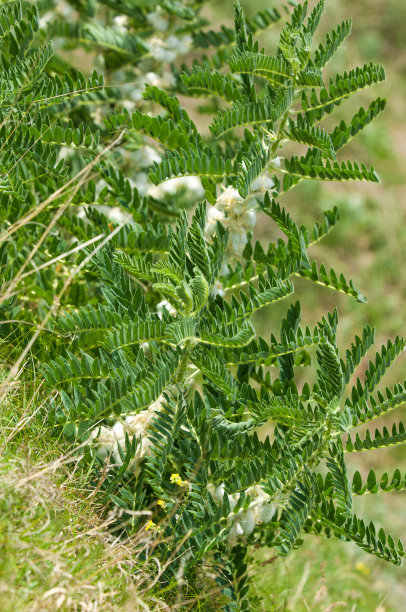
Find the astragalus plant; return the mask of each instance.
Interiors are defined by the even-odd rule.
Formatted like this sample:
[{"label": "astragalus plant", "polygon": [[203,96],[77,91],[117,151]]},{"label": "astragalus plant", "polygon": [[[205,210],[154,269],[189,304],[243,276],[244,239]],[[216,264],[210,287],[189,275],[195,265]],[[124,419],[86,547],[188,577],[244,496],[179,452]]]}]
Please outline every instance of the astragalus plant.
[{"label": "astragalus plant", "polygon": [[[143,95],[161,114],[118,108],[103,118],[112,139],[120,133],[124,147],[140,146],[139,133],[157,142],[157,160],[151,159],[150,180],[157,186],[167,180],[193,176],[201,179],[206,201],[197,203],[192,217],[178,208],[173,197],[165,208],[165,192],[151,192],[144,197],[120,173],[114,174],[114,163],[101,170],[109,194],[127,215],[128,223],[104,222],[93,213],[93,221],[112,239],[90,259],[87,288],[93,304],[65,308],[53,327],[43,371],[55,399],[48,403],[47,426],[63,432],[77,446],[81,461],[87,462],[100,499],[118,509],[116,528],[125,533],[147,529],[163,564],[168,560],[166,580],[182,576],[189,582],[205,572],[216,578],[226,610],[252,610],[245,558],[250,547],[266,547],[279,557],[302,544],[302,532],[356,542],[365,551],[399,565],[405,553],[400,542],[352,512],[352,496],[404,488],[406,483],[399,471],[377,477],[372,470],[364,483],[358,472],[349,480],[344,454],[403,443],[406,437],[403,423],[350,436],[351,431],[406,402],[406,390],[401,384],[382,392],[377,388],[387,368],[404,348],[403,340],[388,341],[353,386],[353,375],[374,341],[374,331],[367,326],[343,354],[337,348],[338,311],[325,315],[313,330],[301,325],[300,303],[291,300],[297,276],[364,301],[362,294],[339,273],[316,264],[307,251],[334,228],[339,211],[326,211],[323,220],[310,228],[299,227],[275,199],[305,179],[334,181],[379,180],[375,170],[359,163],[337,160],[342,148],[378,115],[386,103],[379,98],[327,132],[321,122],[356,92],[385,79],[382,65],[364,65],[324,81],[323,70],[351,30],[347,20],[314,49],[313,39],[325,5],[321,0],[307,16],[307,2],[292,7],[273,56],[259,47],[238,3],[235,7],[235,34],[227,30],[194,33],[196,44],[218,46],[216,54],[196,60],[191,70],[172,68],[177,90],[184,96],[201,94],[214,114],[209,136],[203,135],[177,98],[150,84]],[[288,302],[280,329],[269,329],[268,338],[259,338],[251,321],[254,313],[284,299]],[[270,217],[285,237],[265,245],[253,240],[257,216]],[[295,367],[312,366],[317,382],[296,387]],[[266,26],[279,20],[282,14],[269,12]],[[284,153],[297,146],[297,154]]]}]

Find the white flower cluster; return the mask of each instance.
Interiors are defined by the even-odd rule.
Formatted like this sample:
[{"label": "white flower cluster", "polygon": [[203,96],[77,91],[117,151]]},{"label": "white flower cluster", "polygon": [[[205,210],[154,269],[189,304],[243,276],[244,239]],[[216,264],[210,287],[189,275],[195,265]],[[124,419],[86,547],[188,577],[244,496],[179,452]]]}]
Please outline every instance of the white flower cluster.
[{"label": "white flower cluster", "polygon": [[256,214],[254,209],[252,200],[244,200],[236,189],[229,185],[217,199],[215,205],[209,208],[207,215],[205,231],[207,239],[211,236],[215,230],[216,222],[218,221],[228,228],[230,235],[225,258],[225,263],[234,261],[236,257],[241,257],[245,246],[248,240],[248,232],[252,230],[256,222]]},{"label": "white flower cluster", "polygon": [[191,49],[192,39],[190,35],[177,36],[171,33],[167,38],[163,39],[156,37],[149,39],[148,44],[151,57],[157,61],[171,63],[180,55],[184,55]]},{"label": "white flower cluster", "polygon": [[152,12],[147,15],[147,20],[153,25],[156,30],[165,31],[168,29],[168,22],[167,15],[162,11],[161,7],[158,6],[155,11]]},{"label": "white flower cluster", "polygon": [[[269,522],[275,513],[276,509],[269,496],[263,491],[262,487],[257,485],[248,488],[245,493],[254,499],[248,508],[239,510],[236,514],[231,515],[229,519],[234,521],[228,535],[228,541],[231,546],[235,546],[238,537],[247,536],[252,533],[256,525]],[[208,489],[214,500],[218,505],[222,505],[225,491],[225,486],[223,482],[217,487],[210,483]],[[228,495],[229,504],[232,512],[237,504],[239,498],[238,494]]]},{"label": "white flower cluster", "polygon": [[186,176],[184,177],[175,177],[157,186],[152,185],[147,189],[147,194],[157,199],[163,198],[167,195],[173,195],[181,189],[187,189],[196,200],[204,196],[204,190],[200,178],[196,176]]},{"label": "white flower cluster", "polygon": [[[228,186],[220,195],[213,206],[208,209],[207,213],[205,230],[206,238],[209,239],[214,233],[217,221],[229,229],[229,239],[222,269],[220,275],[226,275],[229,270],[228,263],[234,263],[237,258],[241,257],[248,240],[248,232],[252,231],[256,223],[256,198],[264,195],[266,191],[274,187],[274,182],[267,172],[253,180],[249,196],[245,200],[234,187]],[[225,295],[221,282],[218,280],[212,291],[212,295]],[[272,160],[271,166],[275,168],[280,166],[281,160],[278,156]]]},{"label": "white flower cluster", "polygon": [[129,468],[136,471],[141,460],[150,453],[151,443],[147,436],[148,429],[156,413],[162,409],[163,396],[160,397],[146,409],[137,414],[132,415],[130,414],[119,420],[111,427],[102,426],[100,429],[96,428],[91,432],[90,439],[96,445],[98,457],[104,458],[110,455],[117,465],[122,465],[122,460],[119,451],[119,445],[125,452],[125,441],[127,433],[130,440],[136,435],[138,443],[135,455]]},{"label": "white flower cluster", "polygon": [[69,3],[64,0],[60,0],[56,5],[52,11],[48,11],[42,15],[39,19],[39,28],[47,28],[49,22],[55,19],[55,16],[60,19],[70,22],[74,15],[74,9]]}]

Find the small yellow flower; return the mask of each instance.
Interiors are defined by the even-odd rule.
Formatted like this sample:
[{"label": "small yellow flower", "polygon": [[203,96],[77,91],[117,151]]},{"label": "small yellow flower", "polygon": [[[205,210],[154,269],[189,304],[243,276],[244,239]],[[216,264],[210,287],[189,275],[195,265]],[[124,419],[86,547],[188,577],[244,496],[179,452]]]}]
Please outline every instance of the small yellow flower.
[{"label": "small yellow flower", "polygon": [[370,567],[369,567],[362,562],[358,562],[355,566],[356,570],[365,576],[369,575],[371,572],[371,571]]},{"label": "small yellow flower", "polygon": [[146,525],[145,528],[146,531],[151,530],[155,530],[157,526],[156,525],[152,520],[149,520]]},{"label": "small yellow flower", "polygon": [[170,476],[170,481],[172,484],[176,484],[179,486],[183,486],[185,483],[185,481],[183,481],[178,473],[175,473]]},{"label": "small yellow flower", "polygon": [[164,500],[160,499],[157,502],[157,504],[163,508],[166,508],[166,502]]}]

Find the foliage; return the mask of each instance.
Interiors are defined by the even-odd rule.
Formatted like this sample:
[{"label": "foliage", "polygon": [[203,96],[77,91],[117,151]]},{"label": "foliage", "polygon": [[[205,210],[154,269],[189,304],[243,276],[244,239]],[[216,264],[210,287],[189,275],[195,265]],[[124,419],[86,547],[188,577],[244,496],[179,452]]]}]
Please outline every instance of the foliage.
[{"label": "foliage", "polygon": [[[405,489],[402,473],[348,477],[345,453],[402,444],[406,438],[403,423],[352,437],[350,431],[405,403],[406,393],[403,384],[382,392],[376,386],[405,345],[399,338],[383,347],[360,380],[351,380],[373,342],[374,332],[368,326],[344,354],[337,347],[338,311],[327,314],[314,328],[302,327],[299,301],[288,306],[279,333],[273,328],[266,339],[257,335],[251,319],[256,312],[292,295],[297,276],[365,302],[364,296],[342,274],[310,259],[309,249],[329,233],[338,220],[338,210],[326,211],[322,221],[309,228],[299,226],[276,199],[303,181],[379,181],[375,170],[355,161],[337,161],[341,149],[386,107],[380,97],[329,132],[320,124],[352,95],[385,79],[382,65],[365,65],[324,80],[323,70],[350,32],[349,20],[340,25],[314,50],[313,40],[324,8],[323,0],[307,15],[307,2],[291,6],[274,56],[261,49],[252,35],[282,20],[282,12],[270,9],[247,21],[238,1],[235,6],[235,31],[203,32],[198,3],[164,2],[160,8],[145,3],[80,2],[78,22],[53,20],[49,34],[100,52],[110,78],[127,69],[127,76],[147,75],[152,62],[167,64],[171,77],[169,91],[148,82],[129,106],[115,85],[104,87],[100,76],[75,74],[44,40],[36,9],[4,5],[0,51],[5,70],[1,128],[8,147],[3,153],[1,262],[6,271],[1,308],[10,323],[2,330],[9,349],[19,351],[37,327],[42,332],[36,345],[40,367],[53,398],[46,398],[46,427],[65,436],[78,450],[105,507],[120,507],[115,528],[124,535],[149,530],[169,581],[181,571],[193,581],[204,564],[211,563],[226,610],[249,610],[256,602],[249,589],[245,556],[252,547],[271,547],[280,558],[301,545],[303,532],[350,541],[369,553],[398,565],[404,556],[402,544],[353,513],[352,496]],[[204,96],[213,114],[209,135],[203,135],[175,94]],[[199,58],[190,70],[175,63],[184,35],[197,47],[214,46],[214,55]],[[272,220],[284,237],[264,246],[252,238],[258,209]],[[128,178],[139,163],[155,185],[175,179],[176,193],[140,188]],[[207,202],[198,202],[190,221],[186,210],[196,202],[179,179],[199,177]],[[98,9],[124,13],[126,20],[102,27],[91,21]],[[316,365],[316,383],[297,388],[296,367]],[[154,36],[153,22],[160,31],[173,30],[176,41]],[[59,271],[48,267],[70,255],[74,258]],[[55,320],[47,314],[61,302],[64,310]],[[60,146],[74,149],[66,160]],[[145,522],[145,508],[152,511],[152,519]],[[157,148],[145,147],[153,138]]]}]

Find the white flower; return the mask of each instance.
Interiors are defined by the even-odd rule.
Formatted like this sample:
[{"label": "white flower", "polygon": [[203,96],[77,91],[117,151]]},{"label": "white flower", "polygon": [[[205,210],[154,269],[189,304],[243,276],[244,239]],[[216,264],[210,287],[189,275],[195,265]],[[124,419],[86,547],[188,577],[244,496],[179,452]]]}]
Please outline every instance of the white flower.
[{"label": "white flower", "polygon": [[238,537],[244,535],[244,532],[239,522],[237,520],[230,530],[228,536],[228,541],[231,546],[235,546]]},{"label": "white flower", "polygon": [[192,38],[187,35],[180,37],[173,35],[171,35],[166,38],[165,43],[167,47],[175,51],[178,55],[186,54],[189,50],[191,46],[192,42]]},{"label": "white flower", "polygon": [[165,31],[168,27],[168,22],[167,17],[163,15],[160,7],[158,6],[156,10],[152,12],[147,15],[147,20],[153,25],[156,30]]},{"label": "white flower", "polygon": [[262,193],[264,193],[266,190],[271,189],[274,187],[274,183],[272,179],[268,176],[264,175],[261,175],[254,180],[251,185],[251,191],[255,192],[258,191]]},{"label": "white flower", "polygon": [[178,50],[179,55],[183,55],[187,53],[190,49],[192,44],[192,37],[188,35],[184,35],[178,39],[177,52]]},{"label": "white flower", "polygon": [[96,439],[96,442],[98,446],[97,454],[102,457],[106,456],[108,454],[113,451],[114,446],[116,439],[112,429],[104,426],[102,426],[99,434]]},{"label": "white flower", "polygon": [[165,39],[165,43],[168,48],[173,49],[177,49],[179,41],[178,37],[177,37],[174,35],[170,35]]},{"label": "white flower", "polygon": [[224,212],[215,207],[210,207],[207,212],[207,222],[210,223],[214,223],[217,221],[224,221],[225,217],[225,216]]},{"label": "white flower", "polygon": [[134,101],[128,100],[123,100],[122,102],[122,106],[131,114],[134,109]]},{"label": "white flower", "polygon": [[73,149],[67,146],[64,146],[60,147],[58,155],[58,160],[62,160],[62,159],[66,160],[67,159],[72,155],[73,151]]},{"label": "white flower", "polygon": [[255,210],[251,209],[246,212],[246,213],[244,217],[244,221],[245,225],[247,225],[249,229],[251,229],[255,226],[256,222],[256,215]]},{"label": "white flower", "polygon": [[111,208],[106,206],[106,214],[111,221],[118,224],[123,223],[131,223],[133,220],[132,215],[124,211],[118,206]]},{"label": "white flower", "polygon": [[124,440],[125,438],[125,431],[123,423],[119,421],[117,421],[112,427],[112,431],[117,440]]},{"label": "white flower", "polygon": [[177,53],[173,50],[168,48],[165,42],[159,38],[153,37],[148,41],[150,54],[156,60],[160,62],[172,62],[177,57]]},{"label": "white flower", "polygon": [[135,175],[135,185],[137,189],[141,195],[145,195],[148,191],[149,185],[148,175],[144,172],[140,172]]},{"label": "white flower", "polygon": [[206,218],[205,233],[207,240],[214,233],[217,221],[224,224],[226,220],[224,211],[218,208],[214,207],[210,207],[207,212]]},{"label": "white flower", "polygon": [[254,485],[246,489],[246,494],[250,496],[255,498],[262,497],[266,495],[263,490],[261,486],[257,485]]},{"label": "white flower", "polygon": [[126,32],[127,30],[126,26],[128,25],[128,17],[125,15],[121,15],[113,18],[113,22],[116,27],[117,30],[121,32]]},{"label": "white flower", "polygon": [[176,177],[166,181],[162,186],[162,188],[166,194],[175,194],[178,190],[182,188],[187,187],[187,183],[185,181],[183,177]]},{"label": "white flower", "polygon": [[167,195],[174,195],[180,189],[185,188],[191,191],[194,197],[200,197],[204,192],[199,177],[175,177],[158,186],[150,186],[147,193],[149,195],[156,198],[161,198]]},{"label": "white flower", "polygon": [[219,504],[219,505],[222,504],[225,490],[225,486],[222,482],[215,490],[212,496],[215,502]]},{"label": "white flower", "polygon": [[97,449],[96,452],[99,457],[104,458],[111,454],[117,465],[122,465],[122,461],[118,447],[125,451],[126,435],[131,440],[135,435],[138,443],[134,457],[130,466],[131,470],[136,470],[140,461],[150,452],[151,443],[147,435],[147,431],[156,412],[162,409],[163,396],[161,395],[158,399],[149,406],[148,409],[134,415],[126,415],[123,421],[118,421],[111,427],[101,426],[98,436],[95,429],[89,436],[89,441],[94,441]]},{"label": "white flower", "polygon": [[[235,545],[238,537],[251,535],[256,525],[269,522],[275,514],[276,508],[272,503],[269,495],[265,493],[261,486],[255,485],[246,489],[245,493],[253,499],[246,510],[240,509],[236,515],[231,515],[227,518],[230,522],[234,519],[234,525],[232,526],[228,535],[228,541],[231,546]],[[217,505],[222,505],[225,491],[225,486],[222,482],[217,488],[213,483],[209,483],[207,487]],[[233,511],[239,499],[239,494],[228,495],[228,499],[231,511]]]},{"label": "white flower", "polygon": [[281,164],[281,157],[278,156],[274,158],[271,163],[275,168],[279,168]]},{"label": "white flower", "polygon": [[134,102],[138,102],[139,101],[143,98],[143,94],[145,90],[145,85],[143,84],[138,86],[133,89],[129,96]]},{"label": "white flower", "polygon": [[157,304],[157,313],[159,318],[162,319],[163,311],[164,309],[168,311],[172,316],[176,316],[177,315],[177,311],[176,310],[167,300],[164,300]]},{"label": "white flower", "polygon": [[223,262],[222,265],[220,272],[220,276],[223,276],[228,274],[230,270],[229,265],[228,267],[227,263]]},{"label": "white flower", "polygon": [[154,72],[150,71],[151,72],[147,72],[144,76],[144,80],[147,84],[155,86],[159,86],[160,84],[160,79],[159,75]]},{"label": "white flower", "polygon": [[247,233],[241,228],[235,228],[231,234],[229,242],[230,249],[236,256],[241,256],[248,241]]},{"label": "white flower", "polygon": [[49,11],[40,17],[39,22],[39,28],[41,29],[46,27],[48,23],[53,17],[53,13]]},{"label": "white flower", "polygon": [[270,521],[274,515],[276,511],[276,507],[271,503],[269,501],[264,503],[258,507],[258,518],[257,523],[260,522],[266,523]]},{"label": "white flower", "polygon": [[237,204],[243,203],[243,199],[237,190],[233,187],[229,185],[223,192],[216,200],[216,207],[220,208],[223,207],[227,208],[231,208]]},{"label": "white flower", "polygon": [[118,451],[118,445],[125,448],[125,434],[123,424],[117,421],[113,427],[109,428],[102,426],[99,434],[95,440],[97,447],[97,455],[102,458],[112,455],[115,462],[120,465],[122,463],[120,455]]},{"label": "white flower", "polygon": [[[160,87],[165,88],[169,88],[174,86],[176,82],[175,76],[169,71],[164,71],[161,77],[160,78]],[[190,177],[193,178],[198,178],[196,177]]]},{"label": "white flower", "polygon": [[242,529],[245,535],[250,535],[253,531],[256,526],[254,509],[248,508],[242,515],[239,520]]},{"label": "white flower", "polygon": [[214,285],[211,291],[211,295],[215,298],[218,294],[220,297],[224,297],[225,295],[225,291],[223,287],[223,284],[218,280],[217,280]]},{"label": "white flower", "polygon": [[124,428],[128,435],[142,434],[151,421],[152,415],[149,410],[144,410],[137,414],[133,415],[127,415],[125,418]]},{"label": "white flower", "polygon": [[63,3],[59,3],[57,7],[58,10],[61,14],[67,21],[71,19],[74,11],[74,9],[65,2]]},{"label": "white flower", "polygon": [[229,495],[228,498],[231,510],[234,510],[235,506],[236,506],[239,498],[239,495],[237,494],[233,494],[235,495]]},{"label": "white flower", "polygon": [[202,185],[200,177],[194,176],[187,176],[185,177],[180,177],[180,184],[185,187],[189,190],[194,193],[195,197],[199,198],[204,196],[205,191]]}]

